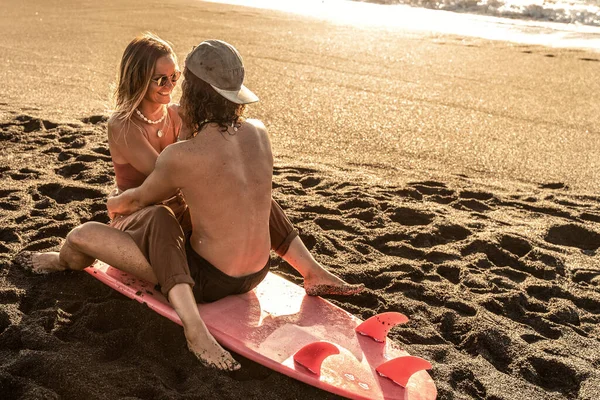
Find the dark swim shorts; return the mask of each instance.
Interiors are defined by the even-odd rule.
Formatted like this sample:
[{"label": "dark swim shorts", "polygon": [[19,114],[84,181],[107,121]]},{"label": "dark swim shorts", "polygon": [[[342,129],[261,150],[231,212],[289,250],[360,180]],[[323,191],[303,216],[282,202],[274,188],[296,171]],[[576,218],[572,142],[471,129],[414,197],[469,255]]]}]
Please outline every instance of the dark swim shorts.
[{"label": "dark swim shorts", "polygon": [[195,284],[192,289],[197,303],[205,303],[212,302],[233,294],[240,294],[248,292],[257,286],[266,276],[270,268],[270,258],[267,262],[264,268],[255,273],[241,277],[232,277],[222,272],[194,251],[190,244],[188,235],[186,242],[186,252],[188,264],[191,276],[194,280]]}]

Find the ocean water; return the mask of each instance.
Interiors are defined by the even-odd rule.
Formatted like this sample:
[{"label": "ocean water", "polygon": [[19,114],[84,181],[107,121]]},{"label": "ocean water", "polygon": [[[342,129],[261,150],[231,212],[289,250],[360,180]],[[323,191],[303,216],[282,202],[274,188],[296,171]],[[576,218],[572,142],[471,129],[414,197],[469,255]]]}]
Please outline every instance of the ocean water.
[{"label": "ocean water", "polygon": [[553,47],[585,49],[600,52],[600,0],[400,0],[376,0],[360,1],[338,0],[204,0],[213,2],[232,4],[283,11],[323,19],[336,23],[367,27],[378,27],[478,37],[494,40],[500,40]]},{"label": "ocean water", "polygon": [[367,2],[382,4],[403,4],[416,7],[465,13],[469,13],[512,18],[568,23],[596,26],[600,26],[600,0],[367,0]]}]

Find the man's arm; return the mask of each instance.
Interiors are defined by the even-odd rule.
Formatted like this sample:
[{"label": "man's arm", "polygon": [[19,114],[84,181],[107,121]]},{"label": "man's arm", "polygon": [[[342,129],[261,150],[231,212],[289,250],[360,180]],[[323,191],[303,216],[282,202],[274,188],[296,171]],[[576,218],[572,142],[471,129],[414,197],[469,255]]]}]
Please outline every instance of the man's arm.
[{"label": "man's arm", "polygon": [[178,188],[176,181],[176,177],[178,170],[177,162],[178,158],[178,149],[170,147],[174,145],[168,147],[161,153],[156,162],[156,165],[153,171],[143,183],[140,187],[127,190],[119,195],[108,199],[107,206],[110,218],[113,218],[115,214],[126,215],[130,214],[147,206],[164,200],[174,195]]}]

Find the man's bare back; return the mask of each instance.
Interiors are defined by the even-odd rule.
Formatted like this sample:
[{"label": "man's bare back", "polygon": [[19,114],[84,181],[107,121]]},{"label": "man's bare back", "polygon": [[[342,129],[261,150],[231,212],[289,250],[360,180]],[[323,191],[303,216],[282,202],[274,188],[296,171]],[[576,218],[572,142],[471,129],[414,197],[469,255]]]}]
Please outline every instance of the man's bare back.
[{"label": "man's bare back", "polygon": [[182,191],[190,210],[193,228],[190,243],[196,253],[227,275],[234,277],[244,276],[261,270],[268,260],[270,251],[269,218],[270,214],[273,160],[269,139],[263,124],[257,120],[248,120],[241,123],[237,131],[230,127],[225,133],[215,124],[210,124],[200,131],[196,137],[170,146],[159,155],[154,171],[142,185],[129,193],[135,201],[120,201],[116,207],[126,205],[127,209],[113,209],[118,213],[128,214],[141,206],[158,200],[178,188]]},{"label": "man's bare back", "polygon": [[195,252],[226,274],[235,277],[251,274],[263,268],[269,257],[270,248],[269,219],[271,200],[273,161],[269,139],[263,124],[257,120],[246,120],[235,132],[231,127],[225,133],[215,124],[211,124],[202,130],[195,138],[175,144],[166,156],[174,158],[177,168],[171,170],[172,179],[181,190],[190,209],[193,228],[190,243]]}]

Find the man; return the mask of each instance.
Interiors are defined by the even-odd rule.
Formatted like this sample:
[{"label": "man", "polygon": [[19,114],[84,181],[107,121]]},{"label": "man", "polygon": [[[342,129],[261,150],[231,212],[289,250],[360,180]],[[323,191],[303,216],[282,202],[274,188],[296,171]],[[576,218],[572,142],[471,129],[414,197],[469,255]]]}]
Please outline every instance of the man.
[{"label": "man", "polygon": [[[193,230],[185,239],[168,242],[165,246],[185,246],[189,271],[183,262],[160,266],[152,265],[155,274],[183,323],[189,348],[204,363],[222,369],[230,370],[239,368],[239,364],[216,342],[203,323],[196,307],[196,301],[214,301],[231,294],[243,293],[251,290],[265,277],[269,269],[270,236],[269,231],[273,161],[270,143],[264,124],[257,120],[245,120],[242,115],[246,104],[258,101],[257,97],[243,85],[244,69],[241,57],[235,48],[223,41],[209,40],[200,44],[187,56],[180,111],[187,140],[168,146],[159,156],[154,170],[141,186],[109,199],[108,206],[110,216],[129,214],[167,198],[178,189],[182,192],[190,211]],[[352,294],[362,290],[363,285],[350,285],[330,274],[314,262],[315,267],[300,271],[304,278],[308,294],[335,293]]]}]

